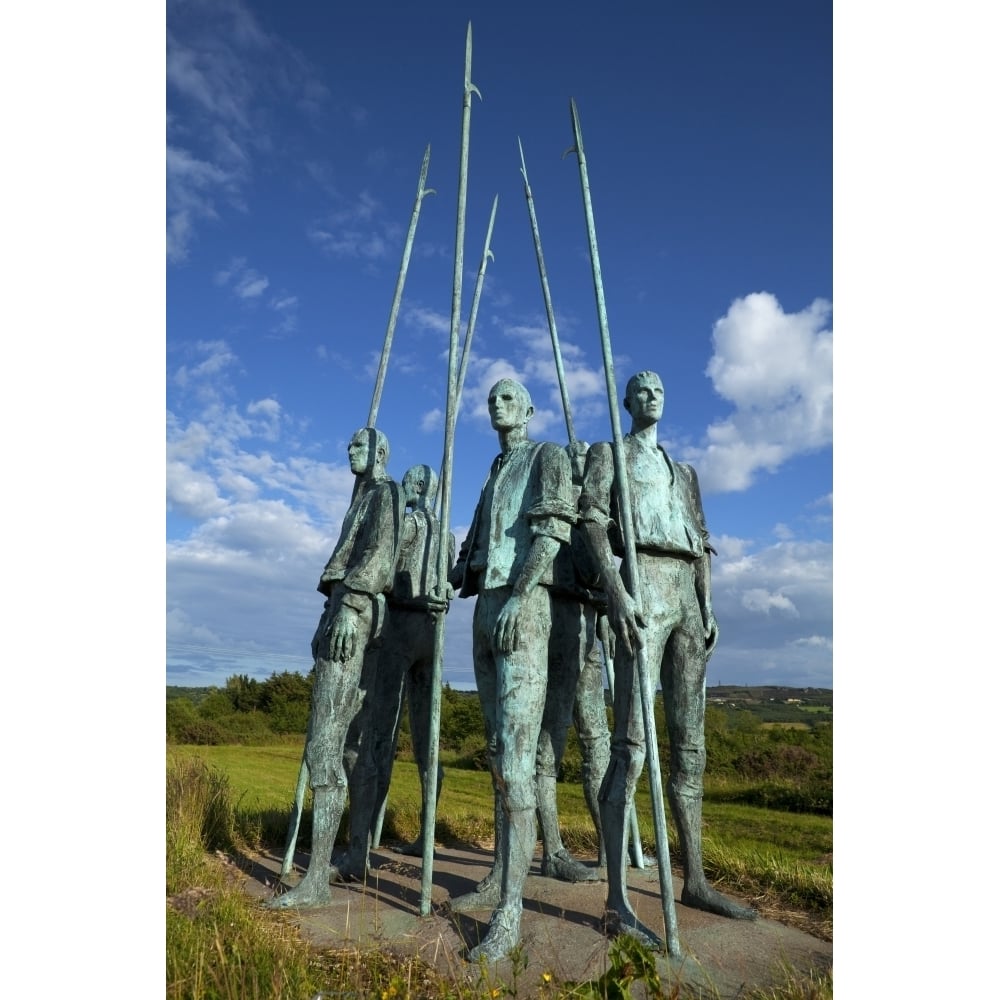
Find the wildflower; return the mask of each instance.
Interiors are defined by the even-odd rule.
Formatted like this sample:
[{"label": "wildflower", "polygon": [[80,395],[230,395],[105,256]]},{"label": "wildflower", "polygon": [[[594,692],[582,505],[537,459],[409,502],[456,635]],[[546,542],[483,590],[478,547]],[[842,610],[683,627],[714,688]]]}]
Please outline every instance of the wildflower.
[{"label": "wildflower", "polygon": [[547,972],[543,972],[542,977],[543,982],[547,984],[551,982],[553,977],[551,972],[545,971]]}]

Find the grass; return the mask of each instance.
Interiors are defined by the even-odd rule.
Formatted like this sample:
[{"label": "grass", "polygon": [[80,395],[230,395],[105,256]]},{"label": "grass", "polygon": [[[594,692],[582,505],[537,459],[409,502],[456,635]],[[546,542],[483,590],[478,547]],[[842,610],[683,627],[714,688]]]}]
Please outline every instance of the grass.
[{"label": "grass", "polygon": [[[485,973],[472,983],[444,977],[417,958],[357,949],[319,952],[306,945],[286,915],[260,909],[240,888],[240,874],[227,856],[260,844],[262,811],[286,812],[298,765],[298,750],[282,753],[283,748],[170,748],[167,764],[167,999],[172,1000],[304,1000],[335,996],[371,997],[383,1000],[495,1000],[532,990],[538,997],[624,998],[633,982],[647,998],[668,997],[684,1000],[694,995],[681,985],[660,982],[651,954],[624,938],[610,949],[608,971],[599,979],[584,983],[556,983],[546,974],[538,984],[498,983]],[[777,987],[740,992],[744,1000],[828,1000],[833,997],[830,974],[812,973],[805,977],[788,968],[786,982]],[[481,816],[490,801],[483,774],[449,771],[454,802]],[[728,858],[706,837],[706,862],[719,853],[729,877],[759,877],[740,872],[755,866],[742,849]],[[779,864],[762,855],[755,864],[775,881],[787,880],[795,865]],[[392,794],[415,794],[416,775],[403,766]],[[456,829],[469,830],[459,816],[448,818]],[[224,767],[227,760],[233,764],[231,776]]]}]

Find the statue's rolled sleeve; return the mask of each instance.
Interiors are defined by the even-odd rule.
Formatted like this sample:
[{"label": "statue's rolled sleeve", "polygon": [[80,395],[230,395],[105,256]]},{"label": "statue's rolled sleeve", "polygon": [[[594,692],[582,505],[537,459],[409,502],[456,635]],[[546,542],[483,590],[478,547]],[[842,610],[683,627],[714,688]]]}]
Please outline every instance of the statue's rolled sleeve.
[{"label": "statue's rolled sleeve", "polygon": [[551,537],[563,543],[569,544],[571,529],[576,520],[576,511],[573,506],[557,498],[541,501],[526,512],[530,527],[531,534]]},{"label": "statue's rolled sleeve", "polygon": [[581,492],[578,504],[579,521],[596,524],[602,531],[606,531],[614,521],[611,510],[612,487],[614,478],[614,468],[613,453],[608,443],[595,443],[588,451]]}]

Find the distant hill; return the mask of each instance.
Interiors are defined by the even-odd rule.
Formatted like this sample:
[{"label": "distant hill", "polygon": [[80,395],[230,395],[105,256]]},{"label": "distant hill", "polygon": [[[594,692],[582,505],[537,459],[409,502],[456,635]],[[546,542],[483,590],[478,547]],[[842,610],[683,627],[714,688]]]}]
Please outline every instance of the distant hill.
[{"label": "distant hill", "polygon": [[828,707],[832,709],[833,703],[833,689],[805,687],[724,685],[707,686],[706,693],[709,701],[720,700],[727,702],[753,704],[786,703]]}]

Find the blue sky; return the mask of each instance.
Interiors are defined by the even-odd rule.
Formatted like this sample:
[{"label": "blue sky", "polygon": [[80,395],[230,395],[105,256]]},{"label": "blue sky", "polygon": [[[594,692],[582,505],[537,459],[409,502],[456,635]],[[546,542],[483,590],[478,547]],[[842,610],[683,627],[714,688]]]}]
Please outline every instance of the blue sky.
[{"label": "blue sky", "polygon": [[[422,204],[378,420],[391,442],[390,471],[398,480],[412,463],[441,464],[466,27],[473,27],[472,108],[462,318],[464,336],[492,198],[500,199],[455,444],[451,526],[461,542],[497,443],[484,409],[488,387],[502,374],[521,378],[533,395],[532,437],[567,440],[517,153],[521,138],[535,204],[577,436],[592,442],[611,436],[578,167],[573,155],[569,100],[576,99],[582,124],[619,393],[631,372],[650,367],[662,375],[668,397],[659,437],[673,455],[696,464],[715,546],[714,595],[722,636],[708,682],[832,686],[832,25],[830,4],[718,2],[672,10],[658,3],[583,11],[574,4],[301,5],[183,0],[167,4],[167,681],[181,685],[221,684],[230,674],[310,669],[309,644],[322,601],[314,586],[336,538],[351,488],[345,443],[367,416],[424,150],[430,144],[429,195]],[[455,601],[449,614],[444,679],[471,687],[471,601]]]}]

